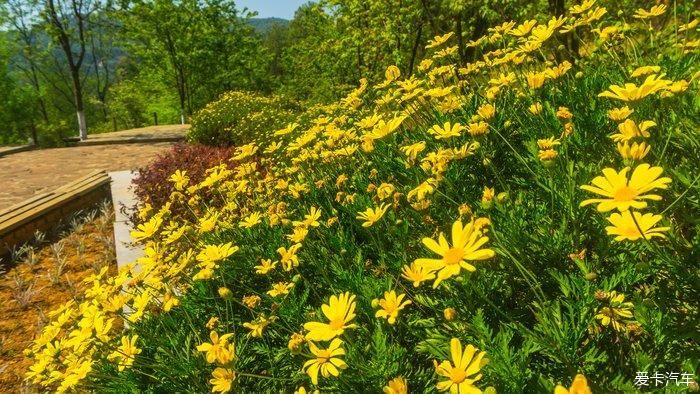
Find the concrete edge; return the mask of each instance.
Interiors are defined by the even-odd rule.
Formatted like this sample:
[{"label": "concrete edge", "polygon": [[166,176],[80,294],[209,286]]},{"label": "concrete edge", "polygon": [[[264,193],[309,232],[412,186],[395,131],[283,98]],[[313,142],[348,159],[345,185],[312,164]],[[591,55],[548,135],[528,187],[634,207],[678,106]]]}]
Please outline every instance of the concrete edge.
[{"label": "concrete edge", "polygon": [[180,137],[167,137],[145,138],[136,138],[114,139],[99,139],[89,140],[80,141],[74,144],[74,146],[89,146],[112,145],[126,144],[139,143],[151,143],[174,142],[185,141],[185,136]]},{"label": "concrete edge", "polygon": [[19,153],[36,149],[38,147],[35,145],[21,145],[23,146],[19,146],[6,149],[0,151],[0,157],[7,156],[12,154]]}]

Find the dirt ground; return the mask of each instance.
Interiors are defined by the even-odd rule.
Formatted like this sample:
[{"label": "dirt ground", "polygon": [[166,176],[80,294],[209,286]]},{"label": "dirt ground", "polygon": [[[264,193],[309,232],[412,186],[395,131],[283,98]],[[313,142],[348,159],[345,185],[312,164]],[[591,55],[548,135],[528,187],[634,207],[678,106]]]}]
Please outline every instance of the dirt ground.
[{"label": "dirt ground", "polygon": [[[33,258],[28,256],[6,273],[0,274],[0,393],[20,393],[24,374],[32,363],[23,355],[23,350],[30,346],[33,340],[47,322],[49,312],[66,302],[79,296],[84,288],[83,279],[99,270],[104,266],[110,267],[111,274],[116,274],[116,262],[114,258],[114,246],[111,210],[105,210],[109,214],[99,216],[86,223],[80,224],[68,235],[56,243],[62,245],[60,248],[47,245],[34,250]],[[59,261],[63,261],[63,268],[59,268]]]}]

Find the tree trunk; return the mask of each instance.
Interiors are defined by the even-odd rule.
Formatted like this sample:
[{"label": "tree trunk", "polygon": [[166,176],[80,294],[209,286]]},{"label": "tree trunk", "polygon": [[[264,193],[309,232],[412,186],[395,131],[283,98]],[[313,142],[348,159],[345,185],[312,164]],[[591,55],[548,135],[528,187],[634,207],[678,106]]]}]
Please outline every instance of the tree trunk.
[{"label": "tree trunk", "polygon": [[73,85],[73,92],[76,111],[77,115],[78,123],[79,136],[81,140],[87,140],[87,127],[83,104],[82,88],[78,69],[71,70],[71,74]]},{"label": "tree trunk", "polygon": [[80,140],[85,140],[88,138],[87,135],[87,127],[86,123],[85,114],[83,110],[82,110],[77,111],[78,126],[79,130]]},{"label": "tree trunk", "polygon": [[37,95],[40,112],[43,119],[45,123],[49,123],[49,119],[48,114],[44,100],[41,95],[41,91],[38,77],[35,65],[33,59],[30,61],[31,79],[31,83],[34,90]]},{"label": "tree trunk", "polygon": [[458,50],[460,59],[463,64],[467,63],[465,46],[464,42],[462,24],[462,17],[461,13],[456,15],[456,32],[458,44]]},{"label": "tree trunk", "polygon": [[[483,36],[487,31],[488,26],[485,19],[481,15],[477,15],[475,24],[474,31],[472,38],[472,40],[477,40]],[[471,46],[465,49],[465,57],[467,61],[474,61],[476,56],[476,48],[473,46]]]},{"label": "tree trunk", "polygon": [[416,38],[413,46],[410,60],[407,72],[405,73],[408,75],[412,75],[415,61],[419,47],[422,34],[422,30],[425,18],[421,17],[420,22],[417,29]]},{"label": "tree trunk", "polygon": [[33,119],[31,119],[30,130],[31,131],[32,145],[37,146],[38,146],[38,139],[36,125]]},{"label": "tree trunk", "polygon": [[565,0],[548,0],[549,8],[551,14],[556,17],[563,15],[564,15],[565,11]]},{"label": "tree trunk", "polygon": [[[80,0],[71,0],[70,5],[65,8],[71,10],[67,12],[64,8],[60,7],[62,3],[58,2],[59,8],[57,9],[55,0],[47,0],[44,8],[46,21],[53,27],[54,38],[61,47],[65,54],[70,76],[72,80],[72,90],[75,108],[78,120],[79,135],[81,140],[87,139],[87,127],[83,105],[83,95],[80,76],[80,70],[85,56],[86,42],[85,29],[90,14],[96,10],[89,10],[90,5]],[[70,26],[75,26],[77,31],[77,36],[75,41],[70,37],[71,29],[68,28],[70,19]],[[78,50],[77,53],[73,52],[76,46]]]},{"label": "tree trunk", "polygon": [[422,0],[421,3],[423,6],[423,11],[431,27],[432,33],[433,36],[437,36],[439,33],[439,29],[438,29],[436,24],[432,13],[429,8],[427,0]]}]

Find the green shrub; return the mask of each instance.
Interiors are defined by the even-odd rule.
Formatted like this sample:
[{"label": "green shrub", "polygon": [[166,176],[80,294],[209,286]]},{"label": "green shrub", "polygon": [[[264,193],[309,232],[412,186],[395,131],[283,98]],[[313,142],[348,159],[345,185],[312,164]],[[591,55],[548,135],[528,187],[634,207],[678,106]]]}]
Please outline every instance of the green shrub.
[{"label": "green shrub", "polygon": [[257,140],[263,133],[282,128],[295,119],[301,108],[298,104],[279,96],[268,97],[246,92],[232,91],[224,94],[216,101],[211,103],[194,115],[191,122],[192,126],[188,136],[188,140],[210,145],[237,145]]},{"label": "green shrub", "polygon": [[71,130],[66,121],[62,120],[53,124],[41,123],[37,125],[38,145],[45,147],[56,147],[65,146],[64,138],[71,136],[74,136],[75,132],[71,134]]}]

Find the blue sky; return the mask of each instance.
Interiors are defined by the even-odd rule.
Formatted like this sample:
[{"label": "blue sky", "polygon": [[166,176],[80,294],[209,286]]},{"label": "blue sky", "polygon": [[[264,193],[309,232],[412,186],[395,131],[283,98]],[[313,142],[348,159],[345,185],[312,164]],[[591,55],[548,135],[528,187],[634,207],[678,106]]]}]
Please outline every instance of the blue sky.
[{"label": "blue sky", "polygon": [[288,19],[292,19],[296,10],[299,6],[308,2],[310,0],[235,0],[235,4],[239,10],[246,6],[248,9],[258,11],[258,17],[262,18],[273,17]]}]

